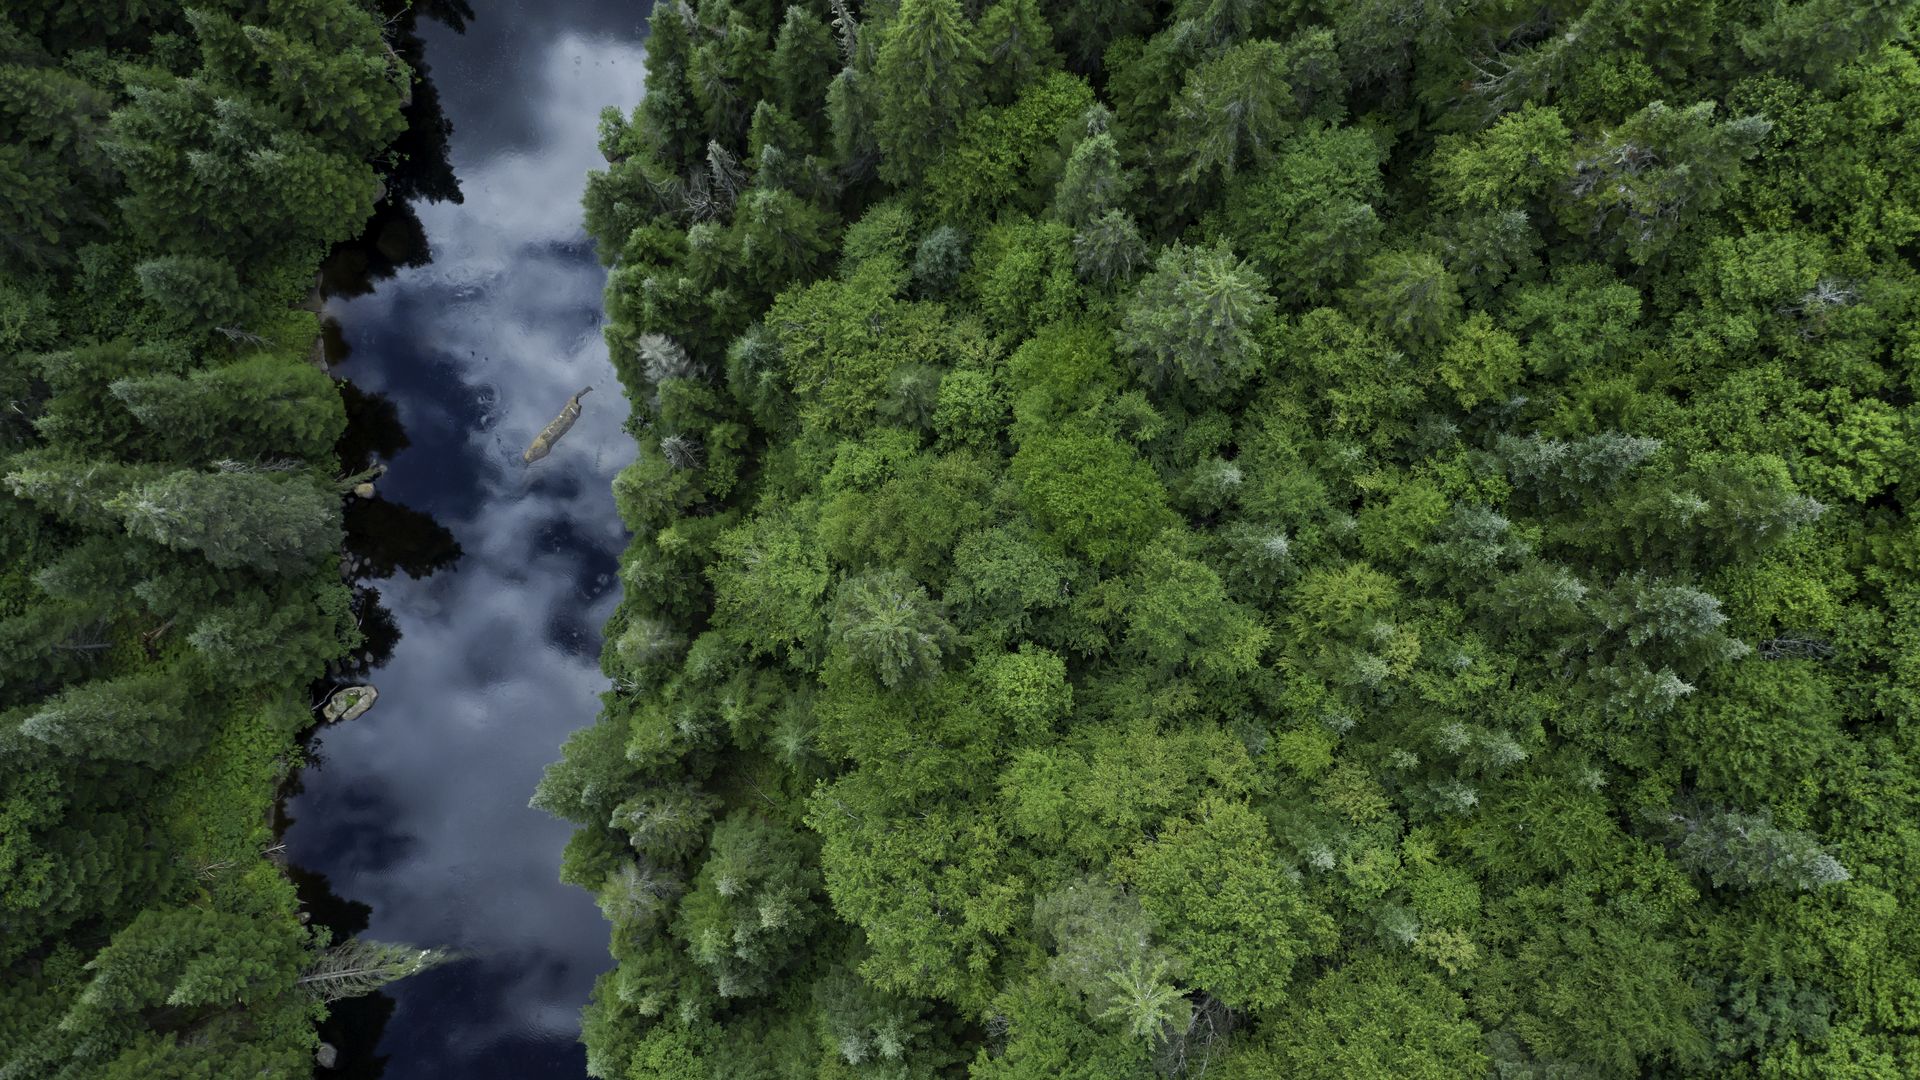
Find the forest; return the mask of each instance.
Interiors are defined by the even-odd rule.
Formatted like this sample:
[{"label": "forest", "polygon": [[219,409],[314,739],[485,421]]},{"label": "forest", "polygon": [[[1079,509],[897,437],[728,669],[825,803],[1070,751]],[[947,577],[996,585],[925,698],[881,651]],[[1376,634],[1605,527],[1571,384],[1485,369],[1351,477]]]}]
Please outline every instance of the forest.
[{"label": "forest", "polygon": [[[1920,1076],[1920,535],[1905,503],[1920,481],[1915,393],[1920,387],[1920,68],[1911,0],[664,0],[653,7],[642,103],[600,116],[606,169],[590,177],[585,220],[609,269],[606,334],[642,451],[614,491],[632,539],[604,655],[605,710],[548,771],[534,804],[579,823],[561,873],[599,899],[616,959],[583,1020],[591,1075],[604,1078],[1102,1080],[1136,1078],[1886,1078]],[[37,455],[11,464],[15,491],[80,528],[120,509],[142,540],[179,538],[135,503],[83,500]],[[169,498],[216,483],[115,476]],[[94,429],[62,398],[60,438]]]},{"label": "forest", "polygon": [[362,644],[363,608],[342,577],[343,500],[367,475],[345,473],[335,446],[348,422],[342,393],[320,359],[316,274],[331,245],[356,236],[383,196],[416,76],[385,39],[394,18],[354,0],[121,0],[111,3],[10,0],[0,21],[0,622],[0,1076],[7,1080],[299,1076],[312,1073],[324,1006],[434,961],[433,953],[330,936],[299,912],[294,886],[275,859],[274,796],[301,754],[294,737],[315,720],[308,687]]}]

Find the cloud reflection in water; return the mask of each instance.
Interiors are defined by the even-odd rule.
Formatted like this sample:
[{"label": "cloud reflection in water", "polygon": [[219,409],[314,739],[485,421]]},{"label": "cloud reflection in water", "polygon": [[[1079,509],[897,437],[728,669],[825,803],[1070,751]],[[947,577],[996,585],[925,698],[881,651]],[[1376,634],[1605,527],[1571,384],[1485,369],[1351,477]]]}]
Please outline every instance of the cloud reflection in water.
[{"label": "cloud reflection in water", "polygon": [[[317,743],[324,764],[308,773],[290,807],[289,856],[302,867],[325,875],[338,896],[372,906],[368,936],[460,950],[471,959],[390,987],[398,1005],[381,1046],[388,1078],[579,1076],[578,1011],[596,974],[608,966],[605,926],[588,895],[555,879],[570,827],[526,806],[536,781],[568,732],[593,720],[607,682],[597,669],[598,629],[618,601],[616,558],[625,541],[608,489],[635,449],[622,429],[625,407],[600,338],[601,271],[579,226],[579,196],[587,170],[599,166],[594,118],[603,104],[631,105],[640,92],[639,13],[545,7],[480,13],[466,36],[429,34],[428,58],[454,128],[453,159],[466,201],[417,206],[434,256],[428,265],[403,269],[368,295],[328,304],[352,352],[338,373],[395,403],[411,446],[395,454],[380,496],[430,514],[451,531],[463,553],[455,564],[420,580],[397,574],[377,586],[402,631],[390,662],[372,674],[381,702],[366,718],[324,731]],[[572,393],[595,386],[578,423],[547,460],[525,468],[518,455]],[[517,89],[506,135],[489,134],[491,108]]]}]

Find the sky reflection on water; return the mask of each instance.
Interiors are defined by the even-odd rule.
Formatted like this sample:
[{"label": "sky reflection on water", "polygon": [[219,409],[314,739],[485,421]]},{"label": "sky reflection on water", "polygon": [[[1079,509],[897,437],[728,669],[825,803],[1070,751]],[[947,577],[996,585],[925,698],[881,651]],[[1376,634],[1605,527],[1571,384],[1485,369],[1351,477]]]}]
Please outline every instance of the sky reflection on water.
[{"label": "sky reflection on water", "polygon": [[[377,1051],[388,1063],[353,1070],[390,1079],[581,1076],[577,1015],[596,974],[608,967],[606,928],[589,896],[555,878],[570,826],[526,806],[536,781],[568,732],[593,721],[606,681],[598,669],[599,628],[619,599],[615,560],[625,542],[608,486],[635,451],[621,427],[626,409],[600,339],[602,272],[579,225],[579,195],[588,169],[598,167],[595,118],[602,105],[632,106],[642,90],[644,3],[478,4],[464,35],[427,27],[425,55],[453,130],[451,155],[465,201],[417,205],[433,259],[378,284],[371,294],[327,304],[351,353],[335,372],[392,401],[411,445],[393,455],[380,497],[428,513],[453,534],[463,554],[449,566],[418,580],[399,573],[376,584],[401,633],[390,660],[370,675],[382,697],[365,718],[325,730],[314,743],[318,759],[289,803],[288,855],[344,900],[370,906],[366,936],[459,950],[467,960],[389,988],[395,1006]],[[525,468],[518,455],[575,391],[591,384],[582,418],[545,461]]]}]

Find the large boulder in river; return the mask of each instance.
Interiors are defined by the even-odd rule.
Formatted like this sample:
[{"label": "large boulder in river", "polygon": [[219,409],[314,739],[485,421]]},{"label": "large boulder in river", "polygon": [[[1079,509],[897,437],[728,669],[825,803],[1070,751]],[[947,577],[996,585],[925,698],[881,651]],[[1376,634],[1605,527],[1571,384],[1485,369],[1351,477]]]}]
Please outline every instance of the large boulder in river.
[{"label": "large boulder in river", "polygon": [[323,718],[329,722],[353,720],[364,714],[373,706],[378,696],[377,690],[372,685],[359,685],[340,688],[331,695],[323,709]]}]

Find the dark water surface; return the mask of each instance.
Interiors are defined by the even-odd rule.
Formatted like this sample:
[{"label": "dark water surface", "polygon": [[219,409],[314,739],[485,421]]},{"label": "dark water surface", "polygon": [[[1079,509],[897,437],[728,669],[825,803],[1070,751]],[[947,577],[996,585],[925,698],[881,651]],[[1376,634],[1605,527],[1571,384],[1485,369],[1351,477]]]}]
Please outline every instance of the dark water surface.
[{"label": "dark water surface", "polygon": [[[379,688],[379,704],[363,718],[322,730],[286,805],[288,855],[316,921],[370,937],[459,951],[462,961],[389,987],[384,996],[341,1004],[322,1034],[341,1049],[338,1076],[412,1079],[583,1076],[577,1017],[595,975],[609,966],[605,925],[589,896],[555,877],[570,826],[526,806],[536,782],[568,732],[593,721],[606,681],[598,670],[599,628],[618,600],[617,555],[625,542],[608,486],[635,451],[621,424],[627,411],[600,340],[602,271],[578,222],[585,173],[598,165],[595,118],[603,105],[633,106],[642,91],[645,4],[626,0],[472,0],[472,15],[420,23],[425,60],[452,133],[447,155],[464,201],[418,199],[381,233],[390,278],[333,292],[325,307],[349,353],[334,370],[356,385],[356,436],[390,467],[375,502],[350,507],[350,524],[375,575],[361,609],[368,630],[392,624],[364,678]],[[575,392],[591,384],[582,418],[547,460],[527,469],[518,454]],[[395,191],[447,196],[446,177]]]}]

